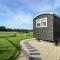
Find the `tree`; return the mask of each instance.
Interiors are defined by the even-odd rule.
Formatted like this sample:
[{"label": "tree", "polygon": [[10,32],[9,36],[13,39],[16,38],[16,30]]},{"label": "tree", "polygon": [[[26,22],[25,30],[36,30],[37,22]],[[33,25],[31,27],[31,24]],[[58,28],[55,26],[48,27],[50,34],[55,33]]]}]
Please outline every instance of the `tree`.
[{"label": "tree", "polygon": [[6,31],[6,28],[4,26],[0,26],[0,31]]}]

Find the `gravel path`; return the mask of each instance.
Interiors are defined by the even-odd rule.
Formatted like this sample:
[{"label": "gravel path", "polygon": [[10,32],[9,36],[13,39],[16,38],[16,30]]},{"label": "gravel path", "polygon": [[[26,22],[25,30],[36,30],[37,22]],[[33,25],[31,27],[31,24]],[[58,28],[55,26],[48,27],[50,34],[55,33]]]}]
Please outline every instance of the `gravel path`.
[{"label": "gravel path", "polygon": [[19,60],[28,60],[28,58],[26,52],[22,49],[20,54],[18,58],[16,59]]},{"label": "gravel path", "polygon": [[17,60],[59,60],[60,58],[60,46],[55,46],[55,44],[50,42],[42,41],[42,39],[39,43],[36,39],[33,38],[31,39],[24,40],[20,42],[21,45],[23,50],[22,50],[21,54]]},{"label": "gravel path", "polygon": [[55,46],[55,44],[51,42],[43,41],[38,42],[38,41],[34,39],[28,42],[30,43],[30,44],[36,48],[39,52],[42,59],[43,60],[60,60],[60,46]]}]

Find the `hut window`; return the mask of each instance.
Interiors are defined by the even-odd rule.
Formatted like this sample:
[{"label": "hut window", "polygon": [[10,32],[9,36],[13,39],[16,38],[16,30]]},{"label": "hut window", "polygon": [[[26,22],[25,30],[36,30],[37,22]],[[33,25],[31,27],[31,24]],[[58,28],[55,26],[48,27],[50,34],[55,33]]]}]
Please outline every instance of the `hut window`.
[{"label": "hut window", "polygon": [[37,19],[36,22],[36,28],[47,27],[47,17],[43,17],[45,18]]}]

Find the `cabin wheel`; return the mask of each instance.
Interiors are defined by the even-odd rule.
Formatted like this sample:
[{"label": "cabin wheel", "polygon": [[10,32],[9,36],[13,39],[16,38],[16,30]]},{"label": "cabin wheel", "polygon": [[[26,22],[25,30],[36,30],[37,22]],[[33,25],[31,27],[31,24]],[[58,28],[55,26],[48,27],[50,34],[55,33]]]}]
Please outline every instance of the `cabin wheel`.
[{"label": "cabin wheel", "polygon": [[42,39],[37,38],[37,41],[40,41]]},{"label": "cabin wheel", "polygon": [[58,46],[59,45],[59,41],[57,40],[55,40],[55,45]]}]

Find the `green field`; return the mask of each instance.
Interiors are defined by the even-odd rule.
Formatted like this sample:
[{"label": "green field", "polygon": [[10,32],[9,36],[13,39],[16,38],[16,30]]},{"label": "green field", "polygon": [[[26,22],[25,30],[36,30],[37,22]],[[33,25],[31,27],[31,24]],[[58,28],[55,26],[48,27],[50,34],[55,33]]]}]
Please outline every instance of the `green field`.
[{"label": "green field", "polygon": [[20,45],[19,44],[20,41],[24,39],[32,38],[32,32],[26,33],[14,32],[0,32],[0,60],[16,60],[14,58],[18,55],[19,51],[19,49],[21,49]]}]

